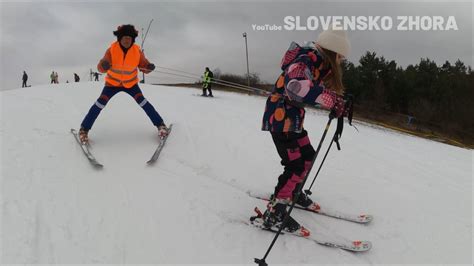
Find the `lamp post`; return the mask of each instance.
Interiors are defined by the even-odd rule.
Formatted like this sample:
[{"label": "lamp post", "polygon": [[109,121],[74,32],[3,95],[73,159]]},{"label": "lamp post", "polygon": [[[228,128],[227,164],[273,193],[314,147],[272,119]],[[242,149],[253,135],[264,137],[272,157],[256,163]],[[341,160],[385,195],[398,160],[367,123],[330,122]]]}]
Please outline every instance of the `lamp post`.
[{"label": "lamp post", "polygon": [[[146,38],[152,22],[153,22],[153,20],[152,18],[149,24],[146,32],[145,35],[143,34],[144,30],[143,27],[141,32],[142,34],[142,39],[141,48],[143,53],[144,51],[144,43]],[[141,83],[145,83],[145,76],[143,72],[142,73],[142,79]]]},{"label": "lamp post", "polygon": [[246,85],[250,86],[250,80],[249,69],[248,52],[247,37],[247,33],[245,32],[244,31],[243,36],[245,39],[246,54],[247,70],[247,82],[248,84]]}]

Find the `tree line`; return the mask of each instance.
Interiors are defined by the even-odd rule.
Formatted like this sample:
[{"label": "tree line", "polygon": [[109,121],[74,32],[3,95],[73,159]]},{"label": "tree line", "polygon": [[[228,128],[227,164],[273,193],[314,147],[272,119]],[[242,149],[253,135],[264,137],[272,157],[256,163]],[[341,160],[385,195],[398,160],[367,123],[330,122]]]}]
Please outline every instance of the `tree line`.
[{"label": "tree line", "polygon": [[459,60],[452,64],[447,61],[439,67],[434,61],[423,57],[417,65],[409,65],[404,69],[393,60],[389,61],[382,56],[377,56],[375,52],[367,52],[360,59],[357,66],[350,62],[344,62],[343,66],[344,72],[343,80],[346,87],[346,92],[353,95],[356,103],[362,110],[367,111],[403,114],[410,117],[419,124],[429,127],[433,127],[438,131],[457,135],[458,138],[474,139],[474,106],[472,102],[474,98],[474,77],[472,69]]},{"label": "tree line", "polygon": [[[356,107],[355,114],[359,116],[409,128],[416,131],[435,133],[441,133],[470,145],[474,145],[474,104],[470,103],[474,100],[474,75],[471,67],[458,60],[453,64],[448,61],[439,66],[433,61],[427,58],[421,58],[419,63],[415,65],[410,64],[405,68],[400,66],[393,60],[388,60],[374,52],[368,52],[360,58],[358,66],[348,61],[343,62],[343,82],[346,88],[346,93],[353,95]],[[247,84],[247,76],[224,73],[219,72],[217,78],[245,85]],[[273,89],[273,84],[262,84],[258,73],[250,73],[250,86],[269,90]]]}]

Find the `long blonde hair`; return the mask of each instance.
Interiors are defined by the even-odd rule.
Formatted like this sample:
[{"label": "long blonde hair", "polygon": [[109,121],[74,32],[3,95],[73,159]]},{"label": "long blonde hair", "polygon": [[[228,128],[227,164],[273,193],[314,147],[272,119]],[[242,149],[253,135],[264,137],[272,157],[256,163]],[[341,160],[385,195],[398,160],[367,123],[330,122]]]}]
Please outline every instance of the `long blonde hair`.
[{"label": "long blonde hair", "polygon": [[323,64],[331,69],[331,73],[324,78],[323,80],[327,88],[335,92],[340,95],[343,95],[345,88],[342,81],[342,69],[341,65],[337,63],[337,53],[319,46],[316,46],[321,53],[323,57]]}]

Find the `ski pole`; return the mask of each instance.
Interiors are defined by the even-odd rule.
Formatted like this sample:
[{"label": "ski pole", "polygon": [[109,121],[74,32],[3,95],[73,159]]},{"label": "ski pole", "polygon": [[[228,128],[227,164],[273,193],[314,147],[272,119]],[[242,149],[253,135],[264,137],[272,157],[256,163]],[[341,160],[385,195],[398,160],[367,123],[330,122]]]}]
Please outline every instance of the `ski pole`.
[{"label": "ski pole", "polygon": [[[294,198],[291,205],[282,222],[282,224],[279,229],[272,241],[263,258],[261,259],[256,258],[255,257],[254,262],[260,266],[266,266],[268,265],[265,260],[269,254],[272,249],[282,230],[286,225],[289,219],[291,213],[294,207],[296,202],[297,202],[301,192],[298,189],[298,191],[294,196]],[[331,111],[329,115],[329,119],[327,123],[324,131],[312,161],[312,165],[311,166],[313,165],[320,150],[329,128],[332,120],[333,119],[335,118],[334,111]],[[300,185],[302,186],[303,188],[309,174],[309,170],[305,175],[304,179]]]},{"label": "ski pole", "polygon": [[[311,189],[312,188],[317,177],[325,161],[333,143],[335,142],[338,150],[341,150],[339,142],[339,140],[342,134],[344,120],[343,122],[343,117],[339,117],[337,123],[337,128],[332,139],[330,144],[320,165],[310,186],[307,190],[305,190],[306,195],[310,195],[312,194]],[[352,124],[353,102],[353,96],[349,94],[346,97],[345,109],[350,111],[348,111],[348,113],[349,125],[353,126]]]},{"label": "ski pole", "polygon": [[321,169],[330,150],[333,143],[337,137],[337,132],[336,132],[333,137],[328,148],[322,161],[309,188],[306,190],[305,191],[306,195],[310,195],[312,194],[311,189],[314,184],[315,181]]}]

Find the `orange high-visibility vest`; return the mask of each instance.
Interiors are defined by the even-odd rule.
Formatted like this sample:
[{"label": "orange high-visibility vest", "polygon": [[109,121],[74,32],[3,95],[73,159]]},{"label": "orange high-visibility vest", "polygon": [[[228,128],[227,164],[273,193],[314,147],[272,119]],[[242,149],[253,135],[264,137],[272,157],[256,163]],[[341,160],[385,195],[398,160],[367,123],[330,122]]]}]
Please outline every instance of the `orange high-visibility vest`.
[{"label": "orange high-visibility vest", "polygon": [[107,72],[105,79],[105,81],[113,86],[119,87],[122,86],[126,88],[130,88],[135,85],[139,81],[138,76],[138,72],[137,68],[139,64],[140,58],[140,49],[138,45],[134,44],[129,48],[125,56],[123,50],[122,50],[118,41],[115,41],[110,47],[111,61],[111,68]]}]

